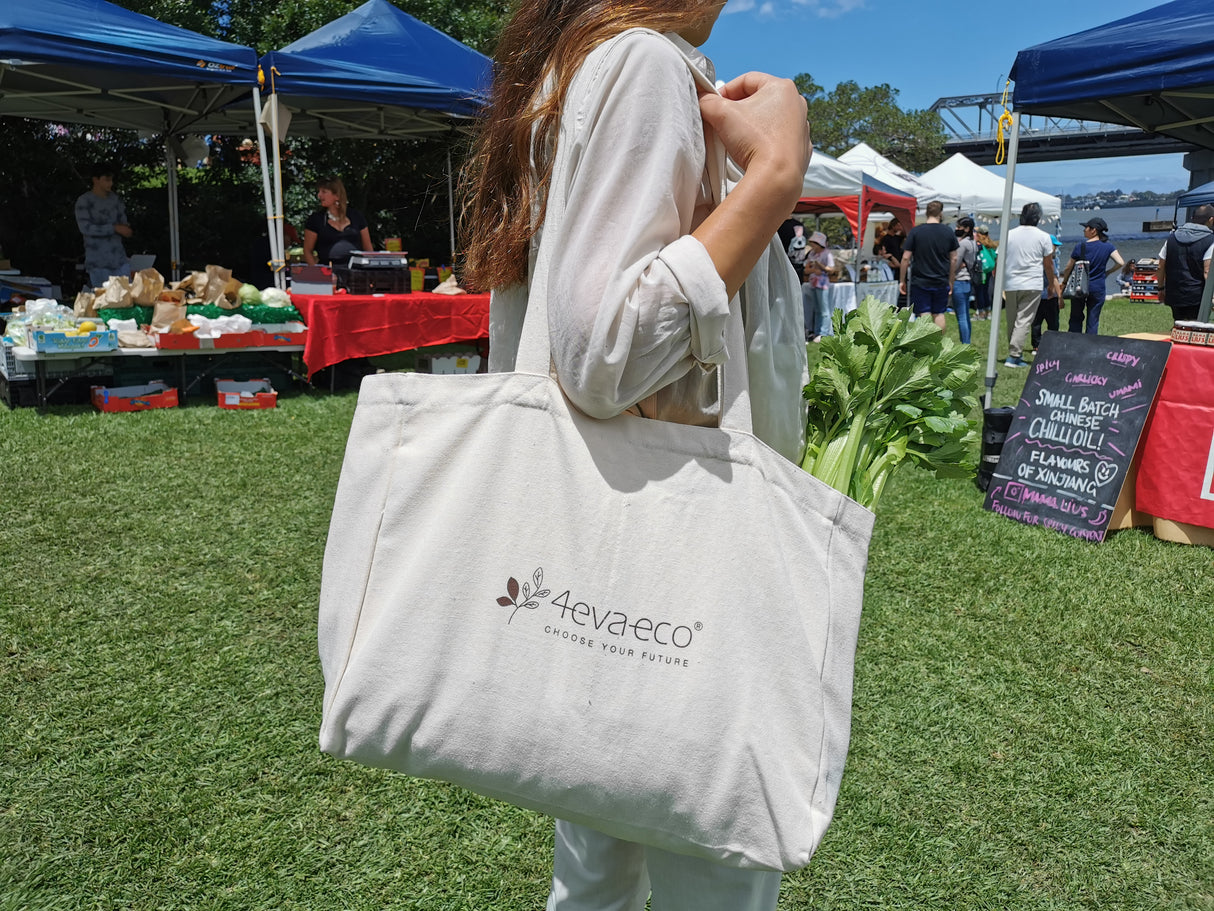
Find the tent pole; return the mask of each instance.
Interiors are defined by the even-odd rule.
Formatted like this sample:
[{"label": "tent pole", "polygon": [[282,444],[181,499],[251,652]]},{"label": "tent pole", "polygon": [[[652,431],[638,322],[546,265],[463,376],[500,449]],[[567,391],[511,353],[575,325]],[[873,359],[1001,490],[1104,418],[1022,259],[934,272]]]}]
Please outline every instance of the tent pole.
[{"label": "tent pole", "polygon": [[281,171],[281,147],[279,127],[279,108],[278,97],[275,92],[271,97],[274,103],[271,112],[271,130],[273,143],[274,163],[275,217],[274,228],[279,259],[277,264],[279,268],[275,271],[275,283],[277,288],[286,289],[285,263],[282,258],[285,242],[283,197]]},{"label": "tent pole", "polygon": [[1203,290],[1198,316],[1198,321],[1203,322],[1210,322],[1211,308],[1212,297],[1214,299],[1214,270],[1210,270],[1212,271],[1207,275]]},{"label": "tent pole", "polygon": [[[985,383],[984,408],[990,409],[996,380],[996,353],[1001,330],[1001,306],[1005,279],[1006,255],[998,255],[997,259],[992,293],[990,326]],[[1000,242],[1006,253],[1006,240],[1009,230],[1018,147],[1020,112],[1013,112],[1000,225]]]},{"label": "tent pole", "polygon": [[450,265],[454,271],[456,260],[456,241],[455,216],[451,152],[449,146],[446,151],[447,161],[447,181],[449,212],[450,250]]},{"label": "tent pole", "polygon": [[169,225],[170,255],[170,273],[172,281],[177,281],[180,277],[179,267],[180,261],[180,232],[176,161],[176,157],[172,149],[171,136],[166,132],[164,138],[167,173],[166,174],[166,184]]},{"label": "tent pole", "polygon": [[263,180],[263,192],[267,225],[267,235],[271,258],[270,265],[274,279],[275,287],[283,288],[286,283],[280,284],[278,276],[283,270],[283,251],[278,245],[277,233],[275,229],[275,211],[269,175],[269,167],[267,159],[264,127],[261,121],[261,107],[259,97],[260,89],[255,87],[252,91],[252,99],[254,111],[254,122],[257,134],[260,164]]}]

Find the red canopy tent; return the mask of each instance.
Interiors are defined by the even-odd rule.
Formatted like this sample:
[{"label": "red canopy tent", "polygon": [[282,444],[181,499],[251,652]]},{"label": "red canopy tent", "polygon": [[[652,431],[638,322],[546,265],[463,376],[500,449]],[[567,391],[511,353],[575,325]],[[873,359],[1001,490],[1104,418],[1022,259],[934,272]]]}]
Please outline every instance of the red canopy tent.
[{"label": "red canopy tent", "polygon": [[804,179],[802,195],[792,214],[823,214],[840,212],[846,217],[855,237],[862,237],[870,215],[873,211],[892,213],[907,230],[914,224],[917,204],[915,197],[899,191],[857,168],[843,163],[823,153],[814,151]]}]

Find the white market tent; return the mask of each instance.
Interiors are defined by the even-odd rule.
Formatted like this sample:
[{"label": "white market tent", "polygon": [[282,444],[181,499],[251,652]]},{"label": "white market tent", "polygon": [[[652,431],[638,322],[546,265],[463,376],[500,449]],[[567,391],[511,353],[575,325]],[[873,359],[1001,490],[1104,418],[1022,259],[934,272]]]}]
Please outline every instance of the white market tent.
[{"label": "white market tent", "polygon": [[915,197],[920,211],[931,201],[939,201],[944,205],[946,217],[950,214],[960,214],[960,196],[946,184],[935,185],[924,179],[913,174],[890,160],[863,141],[838,157],[839,162],[857,167],[897,190]]},{"label": "white market tent", "polygon": [[[999,218],[1002,212],[1005,192],[1005,180],[972,161],[959,152],[944,162],[923,174],[921,179],[930,185],[950,188],[958,196],[961,213],[993,219]],[[1062,207],[1060,198],[1014,182],[1012,190],[1012,215],[1016,215],[1025,204],[1035,202],[1041,205],[1044,220],[1060,220]]]}]

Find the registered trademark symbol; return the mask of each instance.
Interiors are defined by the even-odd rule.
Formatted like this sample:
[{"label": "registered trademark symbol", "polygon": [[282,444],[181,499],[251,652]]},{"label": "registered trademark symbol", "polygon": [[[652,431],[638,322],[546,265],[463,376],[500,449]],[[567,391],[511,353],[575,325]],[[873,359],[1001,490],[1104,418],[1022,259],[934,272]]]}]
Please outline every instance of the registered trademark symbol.
[{"label": "registered trademark symbol", "polygon": [[694,625],[694,629],[697,631],[701,631],[703,628],[703,624],[700,622],[696,622]]}]

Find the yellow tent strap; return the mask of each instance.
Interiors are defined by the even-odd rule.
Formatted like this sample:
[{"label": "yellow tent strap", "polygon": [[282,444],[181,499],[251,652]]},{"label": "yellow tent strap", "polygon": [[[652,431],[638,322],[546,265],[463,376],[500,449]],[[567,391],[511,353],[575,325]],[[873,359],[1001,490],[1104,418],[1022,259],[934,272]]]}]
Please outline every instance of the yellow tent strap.
[{"label": "yellow tent strap", "polygon": [[997,148],[995,164],[1000,165],[1004,164],[1006,159],[1006,151],[1004,141],[1005,129],[1009,132],[1013,126],[1013,119],[1008,104],[1008,94],[1011,80],[1007,80],[1003,92],[1001,102],[1003,110],[999,118],[997,128]]}]

